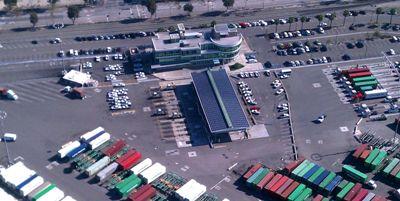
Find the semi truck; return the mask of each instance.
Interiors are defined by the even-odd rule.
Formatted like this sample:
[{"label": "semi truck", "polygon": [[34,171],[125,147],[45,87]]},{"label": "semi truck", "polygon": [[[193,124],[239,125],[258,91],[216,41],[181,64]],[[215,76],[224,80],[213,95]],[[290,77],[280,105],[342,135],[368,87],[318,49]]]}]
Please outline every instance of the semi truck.
[{"label": "semi truck", "polygon": [[90,177],[91,176],[95,174],[102,169],[107,166],[110,162],[110,157],[106,156],[105,156],[90,166],[85,170],[85,174]]},{"label": "semi truck", "polygon": [[115,162],[112,163],[99,172],[96,176],[97,180],[101,182],[105,180],[105,179],[113,174],[117,169],[119,165]]},{"label": "semi truck", "polygon": [[146,169],[152,165],[152,160],[149,158],[147,158],[138,164],[131,168],[131,172],[136,175],[138,175]]},{"label": "semi truck", "polygon": [[58,156],[61,160],[62,159],[69,153],[80,146],[82,144],[78,141],[71,141],[67,143],[63,145],[62,145],[61,149],[58,152]]},{"label": "semi truck", "polygon": [[154,164],[139,174],[142,179],[143,179],[146,184],[148,184],[152,182],[158,178],[159,177],[166,173],[166,167],[160,164],[160,163],[156,163]]}]

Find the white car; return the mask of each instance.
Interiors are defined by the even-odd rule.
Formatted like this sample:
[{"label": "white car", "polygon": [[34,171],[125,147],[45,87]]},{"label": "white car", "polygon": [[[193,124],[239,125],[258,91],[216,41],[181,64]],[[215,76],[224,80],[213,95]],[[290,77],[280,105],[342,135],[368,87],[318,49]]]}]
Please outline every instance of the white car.
[{"label": "white car", "polygon": [[322,34],[326,33],[325,32],[323,28],[321,27],[319,27],[318,32]]},{"label": "white car", "polygon": [[394,50],[392,49],[390,49],[388,53],[390,55],[395,55],[396,54]]},{"label": "white car", "polygon": [[17,137],[17,134],[9,133],[5,133],[2,139],[2,141],[11,142],[12,142],[16,141]]},{"label": "white car", "polygon": [[280,87],[281,87],[281,83],[277,83],[273,85],[273,88],[276,89]]},{"label": "white car", "polygon": [[100,62],[101,60],[99,56],[96,56],[95,58],[95,62]]},{"label": "white car", "polygon": [[284,113],[280,115],[279,118],[284,119],[284,118],[288,118],[291,116],[287,113]]},{"label": "white car", "polygon": [[277,108],[277,109],[281,109],[285,107],[288,107],[288,104],[286,103],[282,103],[278,105]]},{"label": "white car", "polygon": [[318,117],[316,121],[320,123],[324,123],[322,122],[326,119],[326,115],[322,115]]},{"label": "white car", "polygon": [[280,80],[275,80],[271,83],[274,85],[275,84],[280,84],[281,83]]},{"label": "white car", "polygon": [[377,185],[375,181],[374,180],[370,180],[367,182],[367,186],[371,188],[372,189],[376,189],[377,187]]},{"label": "white car", "polygon": [[78,50],[74,50],[74,56],[78,56],[79,54]]},{"label": "white car", "polygon": [[283,90],[285,89],[281,88],[276,91],[275,92],[276,95],[279,95],[283,93],[285,91]]},{"label": "white car", "polygon": [[106,55],[104,58],[105,61],[109,61],[110,58],[109,55]]},{"label": "white car", "polygon": [[259,62],[255,59],[248,59],[248,63],[256,63]]},{"label": "white car", "polygon": [[111,47],[107,47],[106,49],[107,53],[111,53],[112,49]]}]

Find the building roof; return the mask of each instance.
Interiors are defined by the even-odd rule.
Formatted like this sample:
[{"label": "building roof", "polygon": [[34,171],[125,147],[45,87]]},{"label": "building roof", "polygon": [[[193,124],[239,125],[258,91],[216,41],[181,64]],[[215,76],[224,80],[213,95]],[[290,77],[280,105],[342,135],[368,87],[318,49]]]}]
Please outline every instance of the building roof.
[{"label": "building roof", "polygon": [[249,124],[235,92],[226,72],[223,68],[219,70],[210,70],[192,74],[193,83],[205,117],[211,133],[219,133],[240,130],[244,130],[248,128]]},{"label": "building roof", "polygon": [[64,80],[76,83],[83,85],[90,82],[91,80],[91,75],[86,73],[81,72],[76,70],[71,70],[63,76],[63,78]]}]

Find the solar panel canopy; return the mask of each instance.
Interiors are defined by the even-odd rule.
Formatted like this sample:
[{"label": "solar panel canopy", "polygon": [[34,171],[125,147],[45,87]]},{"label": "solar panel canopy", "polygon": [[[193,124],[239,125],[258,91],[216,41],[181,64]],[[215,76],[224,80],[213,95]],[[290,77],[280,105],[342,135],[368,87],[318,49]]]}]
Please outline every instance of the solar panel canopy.
[{"label": "solar panel canopy", "polygon": [[197,73],[192,73],[193,84],[195,88],[202,109],[211,133],[220,133],[247,129],[250,126],[246,117],[227,74],[223,68],[218,70],[210,70]]}]

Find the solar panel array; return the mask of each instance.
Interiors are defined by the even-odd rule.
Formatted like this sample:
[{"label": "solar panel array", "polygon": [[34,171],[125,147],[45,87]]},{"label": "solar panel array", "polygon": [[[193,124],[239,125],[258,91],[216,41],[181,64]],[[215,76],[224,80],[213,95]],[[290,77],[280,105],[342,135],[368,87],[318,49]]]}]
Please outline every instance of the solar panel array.
[{"label": "solar panel array", "polygon": [[215,81],[217,90],[218,90],[221,96],[222,101],[226,109],[230,119],[232,123],[232,127],[230,129],[225,119],[217,98],[214,91],[207,74],[206,71],[199,73],[192,73],[193,82],[204,113],[211,132],[224,132],[230,130],[236,130],[248,128],[249,124],[227,75],[225,70],[221,69],[223,70],[213,71],[211,73]]}]

